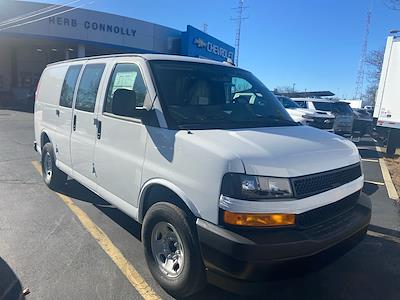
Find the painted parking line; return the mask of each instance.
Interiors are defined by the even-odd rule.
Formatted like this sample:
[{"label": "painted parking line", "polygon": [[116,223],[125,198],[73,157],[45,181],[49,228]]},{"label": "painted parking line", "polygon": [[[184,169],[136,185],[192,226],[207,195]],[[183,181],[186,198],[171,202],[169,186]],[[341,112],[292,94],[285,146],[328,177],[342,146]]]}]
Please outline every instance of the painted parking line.
[{"label": "painted parking line", "polygon": [[399,243],[400,245],[400,238],[393,236],[380,233],[370,230],[368,230],[366,234],[373,237],[382,238],[392,242]]},{"label": "painted parking line", "polygon": [[384,153],[384,150],[379,146],[375,146],[376,151],[380,154]]},{"label": "painted parking line", "polygon": [[376,159],[366,159],[362,158],[361,160],[365,162],[373,162],[377,163],[380,161]]},{"label": "painted parking line", "polygon": [[[381,169],[383,177],[385,183],[389,198],[393,200],[399,200],[399,196],[391,178],[391,176],[385,162],[384,158],[380,157],[379,162]],[[382,148],[378,146],[376,146],[376,151],[380,153],[383,153]]]},{"label": "painted parking line", "polygon": [[[147,283],[137,271],[127,260],[121,252],[112,242],[108,236],[90,219],[88,215],[75,204],[70,197],[56,192],[59,197],[76,216],[85,228],[93,237],[96,241],[117,266],[132,285],[143,298],[151,300],[156,299],[162,299]],[[36,161],[31,161],[36,170],[41,174],[41,167],[40,163]]]},{"label": "painted parking line", "polygon": [[375,146],[357,146],[358,150],[376,150]]},{"label": "painted parking line", "polygon": [[386,184],[384,183],[375,181],[365,180],[363,181],[366,183],[370,183],[371,184],[384,186]]}]

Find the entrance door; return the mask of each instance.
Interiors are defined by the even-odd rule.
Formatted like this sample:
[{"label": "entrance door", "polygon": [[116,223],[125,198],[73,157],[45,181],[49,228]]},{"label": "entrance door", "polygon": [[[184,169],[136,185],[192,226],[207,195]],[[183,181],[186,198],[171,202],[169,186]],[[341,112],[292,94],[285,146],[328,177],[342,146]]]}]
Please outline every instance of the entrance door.
[{"label": "entrance door", "polygon": [[96,135],[97,131],[94,121],[95,117],[94,114],[97,96],[103,72],[104,72],[105,64],[86,64],[81,77],[78,87],[72,118],[71,149],[71,153],[72,167],[76,178],[81,181],[87,179],[88,179],[94,182],[95,178],[93,162],[94,158],[94,148],[96,140]]},{"label": "entrance door", "polygon": [[97,120],[99,131],[97,138],[95,154],[96,183],[110,193],[109,197],[118,200],[123,200],[136,207],[140,186],[142,166],[144,159],[145,146],[147,133],[145,126],[141,122],[141,117],[143,110],[143,103],[148,93],[138,66],[131,62],[122,62],[116,64],[108,86],[104,106],[99,111]]}]

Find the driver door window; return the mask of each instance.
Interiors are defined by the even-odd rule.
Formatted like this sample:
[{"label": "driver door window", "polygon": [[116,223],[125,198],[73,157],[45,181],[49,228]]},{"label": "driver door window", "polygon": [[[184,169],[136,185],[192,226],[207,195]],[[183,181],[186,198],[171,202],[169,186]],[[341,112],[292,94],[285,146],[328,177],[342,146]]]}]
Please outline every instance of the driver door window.
[{"label": "driver door window", "polygon": [[116,64],[113,74],[108,87],[104,109],[104,112],[112,115],[135,118],[140,118],[140,114],[143,106],[147,91],[143,78],[137,65],[130,63],[125,63],[121,64]]}]

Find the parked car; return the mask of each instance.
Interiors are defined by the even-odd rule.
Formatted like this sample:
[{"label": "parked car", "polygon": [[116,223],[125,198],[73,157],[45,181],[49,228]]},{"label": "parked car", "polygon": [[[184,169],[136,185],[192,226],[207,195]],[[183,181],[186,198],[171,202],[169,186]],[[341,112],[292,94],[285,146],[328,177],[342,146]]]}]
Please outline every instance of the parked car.
[{"label": "parked car", "polygon": [[302,108],[295,102],[291,98],[283,96],[277,96],[278,99],[282,104],[293,120],[303,125],[307,125],[328,131],[333,131],[333,127],[335,118],[335,116],[322,111],[311,110],[306,108]]},{"label": "parked car", "polygon": [[[161,286],[175,297],[184,297],[201,290],[208,277],[214,284],[254,282],[264,279],[270,264],[312,256],[336,245],[358,240],[365,235],[371,216],[371,201],[362,191],[364,180],[357,147],[348,140],[317,129],[294,122],[272,93],[250,72],[222,63],[195,58],[165,55],[118,55],[79,59],[51,64],[44,70],[38,88],[34,114],[35,148],[41,155],[44,182],[53,190],[63,186],[68,176],[76,180],[142,224],[141,233],[146,260],[151,273]],[[252,94],[253,102],[238,96],[241,92]]]},{"label": "parked car", "polygon": [[354,116],[353,129],[353,136],[363,136],[371,131],[371,130],[373,126],[373,120],[372,115],[368,113],[368,111],[364,109],[354,108],[353,109]]},{"label": "parked car", "polygon": [[315,110],[327,112],[335,116],[334,128],[334,132],[340,135],[351,135],[352,133],[353,120],[354,120],[353,112],[349,104],[345,102],[339,101],[335,101],[324,99],[302,98],[297,98],[293,100],[301,107],[310,109]]}]

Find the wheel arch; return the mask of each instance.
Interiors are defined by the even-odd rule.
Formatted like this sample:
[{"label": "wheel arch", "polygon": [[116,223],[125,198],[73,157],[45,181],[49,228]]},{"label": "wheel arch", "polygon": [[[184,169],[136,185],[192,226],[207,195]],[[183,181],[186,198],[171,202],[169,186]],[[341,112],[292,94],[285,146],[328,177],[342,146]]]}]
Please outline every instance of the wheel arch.
[{"label": "wheel arch", "polygon": [[40,149],[43,149],[44,145],[49,142],[52,143],[52,142],[49,135],[47,131],[43,130],[41,133],[40,138]]},{"label": "wheel arch", "polygon": [[201,216],[197,208],[194,204],[179,187],[168,181],[168,180],[156,178],[148,181],[144,184],[140,192],[139,197],[139,210],[138,219],[141,224],[148,209],[154,204],[158,202],[166,202],[171,203],[176,205],[182,209],[196,217]]}]

